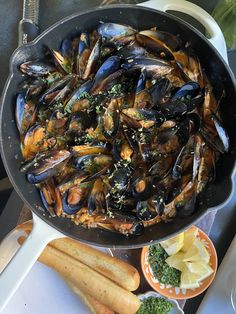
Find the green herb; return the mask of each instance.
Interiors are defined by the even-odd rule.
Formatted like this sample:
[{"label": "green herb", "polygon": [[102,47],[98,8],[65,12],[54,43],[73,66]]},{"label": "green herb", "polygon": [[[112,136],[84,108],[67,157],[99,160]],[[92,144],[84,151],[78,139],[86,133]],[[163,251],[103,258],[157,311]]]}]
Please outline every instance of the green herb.
[{"label": "green herb", "polygon": [[137,313],[138,314],[168,314],[171,310],[173,307],[172,303],[163,298],[149,297],[142,301],[141,305]]},{"label": "green herb", "polygon": [[156,244],[149,247],[149,251],[148,260],[152,270],[154,277],[159,280],[160,283],[167,284],[172,286],[177,287],[180,285],[180,278],[181,272],[178,270],[174,268],[169,266],[165,261],[169,256],[160,244]]},{"label": "green herb", "polygon": [[113,85],[109,92],[108,92],[110,96],[115,97],[122,96],[124,94],[125,90],[123,85],[119,83],[120,84],[117,84]]}]

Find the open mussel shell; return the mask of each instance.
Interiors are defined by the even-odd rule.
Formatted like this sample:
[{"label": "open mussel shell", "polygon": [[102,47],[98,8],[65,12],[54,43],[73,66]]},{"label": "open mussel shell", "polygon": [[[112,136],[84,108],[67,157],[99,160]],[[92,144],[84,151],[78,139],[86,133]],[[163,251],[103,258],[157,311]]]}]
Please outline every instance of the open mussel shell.
[{"label": "open mussel shell", "polygon": [[80,66],[80,71],[82,75],[82,77],[83,80],[87,80],[95,71],[98,64],[99,59],[100,55],[101,42],[101,38],[99,37],[91,52],[87,61],[86,66],[83,70],[83,74],[82,74],[81,65]]},{"label": "open mussel shell", "polygon": [[138,218],[142,220],[147,221],[156,217],[158,214],[154,207],[153,207],[149,201],[140,201],[137,203],[136,210],[136,214]]},{"label": "open mussel shell", "polygon": [[142,35],[146,36],[154,40],[159,42],[160,44],[162,43],[171,50],[173,51],[177,51],[180,47],[181,45],[181,41],[179,37],[172,34],[164,31],[154,30],[142,30],[144,31],[140,31],[139,34]]},{"label": "open mussel shell", "polygon": [[130,146],[127,140],[123,139],[124,140],[116,139],[114,142],[112,151],[113,153],[114,159],[117,161],[123,160],[130,161],[131,159],[132,153],[133,155],[133,150]]},{"label": "open mussel shell", "polygon": [[30,126],[32,126],[36,119],[36,106],[34,102],[30,100],[26,101],[24,95],[20,93],[17,96],[15,114],[17,127],[20,133],[21,134],[22,134],[26,133]]},{"label": "open mussel shell", "polygon": [[54,182],[53,180],[49,180],[49,181],[41,183],[38,186],[40,194],[41,199],[44,206],[51,216],[54,217],[56,216],[54,209],[56,203],[56,199]]},{"label": "open mussel shell", "polygon": [[98,178],[93,184],[93,185],[89,194],[88,201],[88,212],[91,216],[94,212],[99,213],[106,213],[107,211],[106,193],[106,189],[100,178]]},{"label": "open mussel shell", "polygon": [[120,213],[116,211],[117,212],[110,212],[110,215],[99,215],[95,218],[95,222],[96,222],[98,226],[111,231],[120,233],[126,235],[142,235],[144,232],[144,227],[143,222],[133,215],[131,213],[129,214],[121,212]]},{"label": "open mussel shell", "polygon": [[137,34],[136,33],[136,38],[139,44],[143,46],[147,49],[151,51],[152,53],[156,54],[161,57],[168,60],[172,60],[175,58],[174,57],[171,50],[166,44],[150,34],[145,33],[145,35],[144,36],[144,31]]},{"label": "open mussel shell", "polygon": [[[127,108],[129,109],[124,109],[123,112],[124,113],[130,117],[136,120],[141,121],[141,120],[146,121],[153,121],[155,122],[155,126],[159,126],[165,121],[165,117],[162,113],[162,112],[151,109],[147,109],[131,108]],[[144,126],[145,128],[145,125]]]},{"label": "open mussel shell", "polygon": [[64,194],[62,198],[62,204],[63,212],[69,215],[71,215],[75,214],[82,208],[84,204],[88,193],[88,189],[80,186],[81,185],[75,185],[71,187],[64,193]]},{"label": "open mussel shell", "polygon": [[88,116],[87,112],[81,111],[74,114],[72,114],[69,123],[68,128],[68,132],[77,135],[81,134],[84,131],[91,126],[91,121],[89,115]]},{"label": "open mussel shell", "polygon": [[136,30],[135,30],[129,26],[124,25],[115,23],[103,23],[98,26],[97,30],[100,36],[101,36],[107,39],[112,39],[124,36],[128,36],[132,35],[136,33]]},{"label": "open mussel shell", "polygon": [[108,105],[103,115],[102,116],[102,127],[104,136],[108,139],[114,138],[116,135],[118,131],[119,125],[120,116],[119,113],[119,108],[116,99],[112,99]]},{"label": "open mussel shell", "polygon": [[23,165],[21,166],[20,171],[25,173],[27,174],[27,178],[30,183],[38,183],[43,181],[53,176],[57,170],[57,166],[58,166],[69,158],[71,154],[69,151],[65,150],[55,150],[48,153],[43,153],[39,156],[37,156],[32,160],[27,162]]},{"label": "open mussel shell", "polygon": [[153,193],[153,189],[152,178],[150,177],[141,176],[134,181],[131,186],[131,193],[134,198],[141,201],[146,200],[151,197]]},{"label": "open mussel shell", "polygon": [[106,167],[111,165],[113,160],[111,156],[102,154],[93,154],[91,155],[86,155],[77,157],[74,161],[74,165],[77,170],[84,171],[94,174]]},{"label": "open mussel shell", "polygon": [[66,129],[67,118],[64,115],[64,114],[63,110],[58,109],[53,112],[47,124],[47,125],[46,129],[49,134],[54,135],[62,135],[65,133]]},{"label": "open mussel shell", "polygon": [[103,154],[107,155],[109,154],[109,150],[105,144],[103,143],[95,143],[93,144],[80,145],[74,146],[72,147],[72,151],[75,156],[93,155]]},{"label": "open mussel shell", "polygon": [[[64,111],[69,113],[73,112],[80,111],[80,107],[78,106],[77,105],[81,99],[83,99],[89,92],[94,83],[93,80],[88,80],[84,84],[80,85],[77,89],[76,88],[69,98],[66,104],[65,103]],[[89,105],[89,100],[88,102],[88,107]]]},{"label": "open mussel shell", "polygon": [[50,86],[40,97],[38,100],[38,101],[40,104],[44,104],[48,102],[49,102],[48,100],[49,98],[51,102],[51,100],[52,96],[54,99],[54,95],[56,95],[71,81],[73,76],[72,75],[68,75],[64,77],[63,78],[58,80],[52,84]]},{"label": "open mussel shell", "polygon": [[[88,33],[84,33],[86,32],[82,33],[81,33],[79,42],[78,47],[77,55],[76,60],[76,71],[78,75],[82,78],[84,74],[91,52],[90,47],[89,37]],[[88,75],[90,74],[85,74]]]}]

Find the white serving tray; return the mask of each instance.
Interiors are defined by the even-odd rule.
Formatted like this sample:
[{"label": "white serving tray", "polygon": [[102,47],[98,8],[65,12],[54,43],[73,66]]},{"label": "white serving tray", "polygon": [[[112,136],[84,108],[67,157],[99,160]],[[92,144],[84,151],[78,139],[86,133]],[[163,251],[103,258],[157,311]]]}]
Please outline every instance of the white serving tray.
[{"label": "white serving tray", "polygon": [[[54,271],[48,267],[38,262],[36,262],[28,274],[25,279],[1,313],[2,314],[66,314],[64,313],[73,314],[89,314],[90,312],[87,307],[80,299],[79,297],[74,294],[59,275]],[[1,244],[3,254],[0,255],[0,272],[5,266],[19,248],[20,247],[17,240],[20,236],[26,236],[23,230],[15,229],[8,234]],[[98,248],[103,252],[109,254],[108,250],[102,248]],[[4,287],[0,286],[0,294]],[[22,270],[19,264],[19,272]]]}]

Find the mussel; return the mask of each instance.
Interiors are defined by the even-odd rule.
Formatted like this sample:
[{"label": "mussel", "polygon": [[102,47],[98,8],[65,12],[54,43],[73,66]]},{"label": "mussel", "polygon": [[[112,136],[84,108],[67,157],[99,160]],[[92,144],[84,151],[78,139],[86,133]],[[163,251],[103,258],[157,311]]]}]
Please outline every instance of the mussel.
[{"label": "mussel", "polygon": [[31,126],[32,126],[36,119],[36,106],[34,102],[30,100],[27,101],[23,95],[24,94],[17,94],[15,114],[17,127],[20,133],[21,134],[25,134],[29,128]]}]

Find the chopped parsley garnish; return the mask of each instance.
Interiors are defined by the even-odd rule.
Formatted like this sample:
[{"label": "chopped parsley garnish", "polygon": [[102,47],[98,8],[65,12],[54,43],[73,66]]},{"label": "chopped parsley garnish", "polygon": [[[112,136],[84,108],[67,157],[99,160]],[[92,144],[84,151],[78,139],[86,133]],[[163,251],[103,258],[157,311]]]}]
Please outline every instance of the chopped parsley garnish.
[{"label": "chopped parsley garnish", "polygon": [[158,244],[152,245],[149,247],[149,251],[148,260],[152,270],[154,277],[159,280],[160,283],[167,284],[175,287],[179,287],[180,283],[180,278],[181,272],[178,270],[174,268],[169,266],[165,261],[169,256],[159,243]]},{"label": "chopped parsley garnish", "polygon": [[169,301],[163,298],[151,297],[151,296],[143,300],[139,309],[136,314],[168,314],[171,310],[173,307],[172,303]]}]

